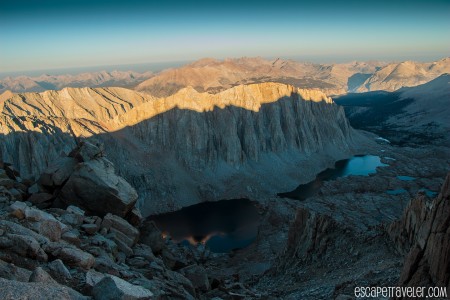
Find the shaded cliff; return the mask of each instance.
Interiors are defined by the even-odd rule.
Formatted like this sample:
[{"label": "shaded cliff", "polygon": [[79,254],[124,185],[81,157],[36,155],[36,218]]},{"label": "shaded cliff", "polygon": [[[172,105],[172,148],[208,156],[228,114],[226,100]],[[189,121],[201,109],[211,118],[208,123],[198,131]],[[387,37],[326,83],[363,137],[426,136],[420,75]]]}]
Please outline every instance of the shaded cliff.
[{"label": "shaded cliff", "polygon": [[250,194],[258,196],[295,187],[300,179],[305,180],[334,160],[351,154],[354,146],[365,139],[350,127],[342,109],[322,92],[298,89],[288,85],[272,83],[262,83],[235,87],[217,94],[199,93],[191,88],[186,88],[167,98],[158,98],[121,88],[74,89],[69,88],[54,92],[15,94],[11,97],[2,97],[0,127],[2,160],[12,162],[28,178],[44,170],[48,163],[63,151],[67,154],[75,144],[75,136],[102,141],[118,171],[139,191],[144,214],[171,210],[206,200],[241,197]]},{"label": "shaded cliff", "polygon": [[399,282],[400,285],[407,286],[437,286],[450,288],[450,187],[450,174],[448,174],[439,196],[432,200],[429,199],[423,195],[420,195],[411,201],[404,213],[401,219],[391,224],[388,230],[389,234],[394,242],[397,249],[401,254],[406,254],[404,263]]},{"label": "shaded cliff", "polygon": [[336,103],[343,106],[351,124],[355,128],[374,132],[388,139],[393,143],[404,144],[423,144],[448,142],[450,125],[448,117],[450,104],[450,74],[444,74],[429,82],[415,87],[403,88],[395,92],[374,92],[349,94],[335,98]]}]

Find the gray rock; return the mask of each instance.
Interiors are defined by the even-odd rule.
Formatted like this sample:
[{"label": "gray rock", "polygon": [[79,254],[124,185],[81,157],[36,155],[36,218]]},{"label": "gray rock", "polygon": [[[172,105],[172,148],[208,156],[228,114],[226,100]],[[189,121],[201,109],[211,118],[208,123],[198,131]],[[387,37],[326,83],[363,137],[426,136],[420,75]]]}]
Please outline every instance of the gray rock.
[{"label": "gray rock", "polygon": [[135,285],[129,283],[115,276],[109,275],[96,284],[93,289],[93,295],[95,299],[100,300],[123,300],[152,299],[153,293],[145,288]]},{"label": "gray rock", "polygon": [[138,257],[142,257],[149,261],[155,261],[156,259],[155,255],[154,255],[152,250],[150,246],[142,244],[138,244],[133,248],[134,256]]},{"label": "gray rock", "polygon": [[22,235],[29,236],[33,238],[39,242],[39,244],[45,244],[49,242],[48,238],[33,231],[19,224],[5,220],[0,220],[0,229],[4,230],[9,233]]},{"label": "gray rock", "polygon": [[21,201],[23,200],[23,193],[20,191],[14,188],[10,189],[9,188],[9,192],[12,196],[12,200],[16,200]]},{"label": "gray rock", "polygon": [[142,257],[131,257],[133,258],[128,258],[126,261],[127,265],[128,265],[135,268],[142,269],[148,267],[150,263],[149,261]]},{"label": "gray rock", "polygon": [[60,278],[65,280],[69,280],[72,279],[72,276],[70,272],[64,264],[60,259],[56,259],[48,264],[48,267],[50,271],[56,278]]},{"label": "gray rock", "polygon": [[85,269],[89,269],[93,266],[95,262],[95,258],[90,254],[86,252],[76,248],[62,248],[59,252],[57,256],[59,258],[64,262],[70,266],[80,267]]},{"label": "gray rock", "polygon": [[132,238],[134,237],[125,234],[118,230],[114,228],[110,228],[110,233],[109,231],[108,237],[111,236],[114,241],[120,240],[121,242],[125,244],[129,247],[132,247],[135,243],[135,239]]},{"label": "gray rock", "polygon": [[114,262],[110,256],[106,255],[101,255],[95,258],[95,264],[94,268],[98,271],[104,273],[120,276],[119,270],[123,269],[124,268]]},{"label": "gray rock", "polygon": [[60,157],[50,165],[41,175],[39,179],[39,183],[47,187],[53,188],[62,186],[65,181],[69,178],[73,171],[77,163],[76,159],[69,157]]},{"label": "gray rock", "polygon": [[9,179],[9,178],[6,173],[4,169],[2,168],[0,168],[0,179]]},{"label": "gray rock", "polygon": [[166,248],[161,251],[161,256],[164,263],[169,269],[179,269],[187,266],[187,261],[181,256],[177,253],[175,251],[175,253]]},{"label": "gray rock", "polygon": [[210,285],[208,277],[206,271],[203,267],[196,265],[191,265],[180,270],[180,273],[184,275],[186,278],[190,280],[195,288],[203,291],[207,291],[210,289]]},{"label": "gray rock", "polygon": [[95,224],[84,224],[80,227],[88,234],[91,235],[94,235],[98,230],[99,228],[100,227]]},{"label": "gray rock", "polygon": [[18,177],[20,177],[20,173],[19,172],[14,166],[10,165],[6,165],[4,168],[4,172],[5,171],[7,176],[10,178],[15,180]]},{"label": "gray rock", "polygon": [[108,253],[112,253],[113,255],[117,252],[118,248],[117,244],[113,241],[99,234],[97,234],[90,238],[90,244],[95,246],[99,246],[103,249],[107,251]]},{"label": "gray rock", "polygon": [[32,203],[36,205],[36,204],[40,204],[44,202],[51,202],[53,199],[53,195],[48,193],[34,193],[36,194],[32,194],[27,200]]},{"label": "gray rock", "polygon": [[16,178],[16,182],[14,184],[14,188],[18,189],[21,193],[25,195],[27,193],[28,187],[28,186],[23,183],[22,184],[22,179],[20,178]]},{"label": "gray rock", "polygon": [[124,234],[133,240],[133,243],[135,243],[139,235],[139,231],[124,219],[116,215],[114,215],[110,213],[108,213],[103,219],[102,225],[101,226],[108,229],[112,228],[116,229]]},{"label": "gray rock", "polygon": [[20,201],[17,201],[10,205],[10,214],[15,217],[19,219],[24,219],[25,217],[25,211],[28,207],[25,203]]},{"label": "gray rock", "polygon": [[36,183],[33,184],[33,185],[28,188],[28,193],[31,194],[35,194],[40,192],[40,188],[38,184]]},{"label": "gray rock", "polygon": [[107,237],[112,239],[115,243],[120,251],[122,251],[127,256],[133,255],[133,251],[130,247],[131,240],[126,237],[125,235],[118,231],[114,231],[107,235]]},{"label": "gray rock", "polygon": [[11,179],[7,178],[0,178],[0,186],[3,186],[8,189],[12,189],[14,186],[15,181]]},{"label": "gray rock", "polygon": [[114,172],[114,165],[104,157],[97,159],[82,163],[78,165],[61,191],[60,198],[63,202],[69,205],[73,204],[87,209],[102,216],[110,212],[119,216],[125,216],[133,208],[137,198],[137,192],[121,177],[117,176]]},{"label": "gray rock", "polygon": [[0,194],[0,204],[3,205],[4,208],[9,202],[9,199]]},{"label": "gray rock", "polygon": [[53,284],[37,282],[27,283],[17,281],[13,281],[5,279],[0,278],[0,299],[6,300],[27,299],[53,299],[76,300],[87,300],[88,298],[84,296],[72,289],[58,284]]},{"label": "gray rock", "polygon": [[0,260],[0,278],[25,282],[28,282],[31,274],[32,272],[26,269],[18,267],[13,264],[4,262],[3,260]]},{"label": "gray rock", "polygon": [[101,226],[102,220],[100,217],[96,216],[88,216],[90,217],[85,217],[84,222],[84,223],[91,224],[95,224],[99,227]]},{"label": "gray rock", "polygon": [[12,247],[9,249],[21,256],[28,257],[42,261],[47,261],[47,255],[40,246],[38,241],[34,238],[32,236],[16,234],[7,234],[7,238],[12,242]]},{"label": "gray rock", "polygon": [[56,220],[44,220],[40,222],[39,223],[38,232],[43,235],[50,239],[52,241],[59,241],[61,238],[62,231],[63,229],[60,222]]},{"label": "gray rock", "polygon": [[86,293],[91,294],[92,292],[93,287],[101,281],[106,275],[104,274],[91,269],[87,273],[86,271],[85,280],[85,285],[84,290]]},{"label": "gray rock", "polygon": [[65,224],[73,226],[80,226],[82,223],[83,225],[84,216],[79,214],[69,213],[64,213],[64,214],[60,216],[60,220]]},{"label": "gray rock", "polygon": [[48,213],[38,209],[27,207],[25,210],[25,218],[30,221],[35,221],[48,220],[57,221],[54,216]]},{"label": "gray rock", "polygon": [[47,272],[40,267],[37,267],[32,273],[29,279],[29,282],[39,282],[51,284],[55,284],[56,282]]},{"label": "gray rock", "polygon": [[68,231],[63,234],[62,234],[61,238],[66,241],[78,247],[80,246],[81,242],[80,238],[80,234],[78,230],[74,229],[73,229],[69,231]]},{"label": "gray rock", "polygon": [[193,283],[187,278],[180,273],[169,270],[168,269],[166,273],[170,280],[172,282],[178,286],[181,286],[192,295],[195,296],[195,289]]},{"label": "gray rock", "polygon": [[73,205],[69,205],[66,210],[69,213],[75,214],[79,215],[84,216],[85,212],[85,211],[78,207]]},{"label": "gray rock", "polygon": [[144,219],[142,215],[140,210],[136,207],[134,207],[129,213],[126,217],[127,221],[132,225],[136,227],[139,227],[142,223]]},{"label": "gray rock", "polygon": [[96,158],[104,156],[104,152],[103,145],[100,144],[96,145],[86,141],[83,141],[78,149],[77,153],[82,159],[82,161],[86,162]]},{"label": "gray rock", "polygon": [[154,254],[159,254],[162,250],[166,248],[165,242],[163,238],[162,237],[161,231],[157,228],[155,223],[152,221],[148,222],[145,222],[142,228],[141,229],[141,233],[139,243],[147,245],[153,250]]}]

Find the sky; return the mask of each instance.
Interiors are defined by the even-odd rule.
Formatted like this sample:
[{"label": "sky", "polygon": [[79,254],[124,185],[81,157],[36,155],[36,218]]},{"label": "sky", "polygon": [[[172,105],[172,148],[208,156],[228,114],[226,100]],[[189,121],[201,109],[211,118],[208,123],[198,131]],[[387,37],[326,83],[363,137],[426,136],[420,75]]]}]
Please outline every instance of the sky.
[{"label": "sky", "polygon": [[0,2],[0,73],[113,65],[190,61],[204,57],[218,58],[252,56],[292,58],[297,60],[329,63],[362,60],[398,61],[403,60],[433,61],[450,55],[450,0],[406,1],[385,0],[371,1],[360,0],[272,1],[212,1],[76,0],[15,0]]}]

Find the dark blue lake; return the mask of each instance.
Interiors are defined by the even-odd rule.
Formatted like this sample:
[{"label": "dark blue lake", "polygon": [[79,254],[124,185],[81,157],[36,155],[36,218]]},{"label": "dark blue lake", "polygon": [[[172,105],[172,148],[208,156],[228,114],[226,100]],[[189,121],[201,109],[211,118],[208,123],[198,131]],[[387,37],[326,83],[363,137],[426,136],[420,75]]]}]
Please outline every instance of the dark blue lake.
[{"label": "dark blue lake", "polygon": [[308,183],[299,185],[296,189],[290,192],[280,193],[277,195],[284,198],[289,198],[301,200],[304,200],[312,196],[316,195],[322,186],[324,181],[334,180],[341,177],[346,177],[352,175],[368,176],[369,174],[376,173],[376,167],[388,166],[382,163],[379,156],[367,155],[358,155],[349,159],[341,160],[336,162],[334,168],[329,168],[323,171],[316,176],[316,179]]},{"label": "dark blue lake", "polygon": [[254,203],[247,199],[235,199],[213,202],[202,203],[184,208],[178,211],[149,217],[148,219],[154,221],[157,226],[163,233],[163,235],[170,236],[175,242],[188,243],[195,245],[201,243],[206,245],[212,252],[221,253],[225,253],[237,249],[243,248],[251,244],[256,237],[259,220],[259,215]]}]

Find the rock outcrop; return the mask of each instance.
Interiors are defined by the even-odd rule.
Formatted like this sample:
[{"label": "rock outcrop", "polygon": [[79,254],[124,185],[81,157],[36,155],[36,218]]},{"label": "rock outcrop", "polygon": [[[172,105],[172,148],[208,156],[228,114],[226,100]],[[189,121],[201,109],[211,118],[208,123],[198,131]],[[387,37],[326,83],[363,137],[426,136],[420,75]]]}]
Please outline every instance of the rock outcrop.
[{"label": "rock outcrop", "polygon": [[133,208],[138,196],[135,190],[125,180],[114,173],[114,165],[104,157],[96,159],[81,163],[77,165],[74,171],[62,188],[59,195],[59,199],[63,202],[69,205],[74,204],[87,209],[100,215],[110,212],[120,216],[126,216]]},{"label": "rock outcrop", "polygon": [[[334,160],[351,155],[353,148],[368,141],[350,127],[341,108],[323,93],[315,90],[303,90],[285,84],[263,83],[250,85],[237,86],[216,94],[200,93],[191,88],[186,88],[167,98],[157,98],[121,88],[92,89],[88,88],[77,89],[69,88],[37,94],[16,94],[0,102],[1,153],[4,161],[10,162],[27,178],[43,173],[42,182],[48,186],[62,184],[73,166],[70,159],[64,158],[45,174],[48,165],[59,157],[64,156],[74,148],[78,137],[88,139],[92,144],[103,143],[119,174],[134,186],[140,194],[139,204],[144,214],[168,211],[209,199],[240,198],[250,194],[270,194],[295,188],[300,180],[308,178]],[[94,165],[85,165],[78,173],[98,168],[100,161]],[[303,172],[297,170],[308,163]],[[281,174],[287,174],[286,178],[281,179]]]},{"label": "rock outcrop", "polygon": [[[115,174],[114,166],[104,155],[102,148],[85,141],[83,141],[66,157],[59,158],[52,164],[48,167],[40,177],[38,182],[42,187],[44,193],[34,194],[31,199],[42,198],[41,194],[50,195],[50,193],[57,195],[57,200],[65,204],[66,206],[75,205],[98,215],[103,216],[108,213],[112,213],[122,217],[128,216],[134,208],[138,196],[134,188],[121,177]],[[53,197],[44,197],[49,201],[53,200]],[[37,201],[41,207],[43,202]],[[89,231],[86,227],[85,230]]]},{"label": "rock outcrop", "polygon": [[406,255],[400,278],[399,284],[403,286],[433,286],[446,287],[450,290],[450,177],[450,172],[443,185],[439,196],[432,200],[427,199],[423,194],[412,200],[405,210],[403,217],[399,220],[391,224],[388,231],[398,250]]}]

